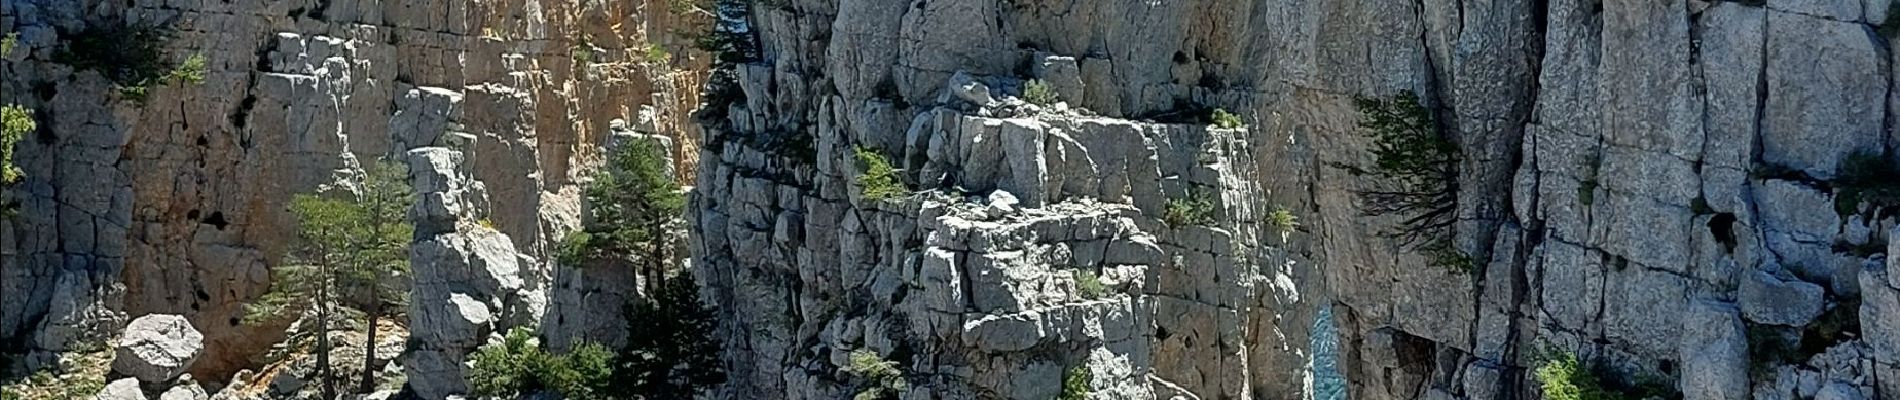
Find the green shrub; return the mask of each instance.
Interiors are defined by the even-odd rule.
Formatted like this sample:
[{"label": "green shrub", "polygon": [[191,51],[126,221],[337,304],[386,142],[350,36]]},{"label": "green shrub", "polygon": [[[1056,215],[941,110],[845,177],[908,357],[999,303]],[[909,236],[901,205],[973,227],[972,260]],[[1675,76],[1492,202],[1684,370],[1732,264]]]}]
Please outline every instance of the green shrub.
[{"label": "green shrub", "polygon": [[24,173],[14,164],[14,146],[23,139],[26,133],[31,132],[37,129],[32,110],[16,105],[0,106],[0,187],[6,187],[17,183],[24,178]]},{"label": "green shrub", "polygon": [[849,355],[848,365],[843,370],[859,380],[858,391],[853,400],[875,400],[896,398],[900,392],[908,391],[908,384],[896,362],[886,360],[875,352],[867,349],[853,350]]},{"label": "green shrub", "polygon": [[484,345],[470,357],[472,364],[468,376],[473,394],[497,398],[514,398],[543,391],[553,391],[569,398],[599,398],[610,387],[613,355],[601,345],[589,342],[580,342],[567,354],[556,355],[544,351],[528,329],[518,328],[510,330],[502,342]]},{"label": "green shrub", "polygon": [[1533,373],[1540,385],[1544,400],[1623,400],[1682,399],[1680,394],[1671,383],[1654,376],[1640,376],[1632,382],[1613,379],[1609,370],[1602,365],[1591,365],[1580,362],[1573,354],[1557,352],[1549,356]]},{"label": "green shrub", "polygon": [[1164,222],[1173,227],[1182,227],[1192,225],[1206,225],[1214,222],[1214,203],[1205,197],[1196,195],[1185,199],[1179,198],[1171,199],[1166,203],[1163,218]]},{"label": "green shrub", "polygon": [[1065,372],[1062,385],[1062,390],[1057,400],[1087,400],[1090,393],[1089,382],[1092,378],[1092,370],[1085,364],[1070,368]]},{"label": "green shrub", "polygon": [[201,84],[205,80],[208,69],[208,60],[203,54],[193,54],[187,58],[168,74],[167,79],[171,81],[195,84]]},{"label": "green shrub", "polygon": [[202,82],[207,67],[205,58],[201,55],[190,56],[174,65],[166,61],[167,56],[163,48],[170,35],[169,29],[156,26],[135,26],[122,23],[93,24],[79,32],[68,36],[68,41],[53,54],[53,61],[71,66],[78,70],[93,70],[112,82],[119,89],[121,96],[141,104],[147,99],[149,86],[169,82]]},{"label": "green shrub", "polygon": [[644,51],[644,58],[647,63],[658,65],[663,64],[671,59],[671,53],[659,44],[649,44]]},{"label": "green shrub", "polygon": [[1023,99],[1029,103],[1041,106],[1047,106],[1060,101],[1058,93],[1049,85],[1045,81],[1038,79],[1033,79],[1025,82],[1023,93]]},{"label": "green shrub", "polygon": [[1283,234],[1290,233],[1297,229],[1299,225],[1298,218],[1289,210],[1283,207],[1277,207],[1267,215],[1267,219],[1268,225],[1274,228]]},{"label": "green shrub", "polygon": [[1098,274],[1092,271],[1081,268],[1072,270],[1072,274],[1077,290],[1078,295],[1084,299],[1093,300],[1103,297],[1108,291],[1107,287],[1103,284]]},{"label": "green shrub", "polygon": [[863,169],[862,173],[856,179],[862,188],[862,196],[865,200],[874,202],[897,198],[907,195],[909,191],[899,179],[898,175],[888,158],[873,150],[862,146],[854,147],[855,158]]},{"label": "green shrub", "polygon": [[8,57],[16,49],[19,42],[19,32],[9,32],[4,37],[0,37],[0,58]]},{"label": "green shrub", "polygon": [[1237,115],[1222,109],[1217,108],[1212,111],[1211,117],[1214,125],[1219,128],[1224,129],[1238,129],[1245,126],[1243,120]]}]

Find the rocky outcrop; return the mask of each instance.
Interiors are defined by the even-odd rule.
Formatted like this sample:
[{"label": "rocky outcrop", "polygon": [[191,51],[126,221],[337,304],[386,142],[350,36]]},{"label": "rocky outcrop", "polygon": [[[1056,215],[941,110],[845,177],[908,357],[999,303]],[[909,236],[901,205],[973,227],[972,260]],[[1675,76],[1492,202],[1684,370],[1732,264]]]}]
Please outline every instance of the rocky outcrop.
[{"label": "rocky outcrop", "polygon": [[[683,34],[703,23],[667,12],[668,2],[496,1],[14,1],[0,4],[0,34],[17,33],[19,46],[0,67],[0,102],[33,108],[41,130],[19,146],[18,160],[28,179],[20,186],[21,218],[0,224],[0,303],[0,352],[30,358],[32,368],[51,364],[59,352],[88,346],[119,330],[128,315],[181,314],[205,334],[205,349],[193,373],[219,383],[282,339],[281,326],[241,325],[243,306],[269,288],[268,267],[279,262],[294,236],[286,205],[292,194],[312,191],[381,158],[401,158],[404,151],[436,142],[432,134],[457,133],[468,159],[464,172],[490,188],[487,218],[519,252],[536,257],[525,270],[547,271],[547,247],[578,220],[576,179],[594,166],[609,120],[635,118],[646,104],[664,133],[678,136],[682,154],[692,154],[695,127],[685,118],[696,105],[706,59]],[[204,83],[154,83],[143,102],[127,99],[101,74],[58,62],[62,46],[86,35],[86,26],[161,26],[170,30],[160,47],[168,64],[199,54],[207,61]],[[649,48],[670,49],[672,57],[654,60]]]},{"label": "rocky outcrop", "polygon": [[144,382],[167,382],[177,377],[189,368],[202,352],[204,337],[183,316],[154,314],[141,317],[132,321],[118,341],[113,366],[115,372],[134,377]]}]

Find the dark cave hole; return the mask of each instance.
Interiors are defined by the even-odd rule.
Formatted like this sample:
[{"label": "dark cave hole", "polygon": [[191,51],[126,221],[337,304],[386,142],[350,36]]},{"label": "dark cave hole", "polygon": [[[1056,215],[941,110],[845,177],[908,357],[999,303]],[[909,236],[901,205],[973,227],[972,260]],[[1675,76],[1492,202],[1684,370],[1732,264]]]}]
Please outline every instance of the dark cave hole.
[{"label": "dark cave hole", "polygon": [[1732,213],[1717,213],[1708,221],[1707,226],[1716,240],[1724,246],[1726,252],[1733,253],[1735,247],[1737,243],[1735,235],[1733,231],[1733,226],[1737,221],[1736,216]]},{"label": "dark cave hole", "polygon": [[204,224],[212,225],[219,230],[224,230],[229,226],[229,222],[225,218],[221,211],[212,213],[201,221]]}]

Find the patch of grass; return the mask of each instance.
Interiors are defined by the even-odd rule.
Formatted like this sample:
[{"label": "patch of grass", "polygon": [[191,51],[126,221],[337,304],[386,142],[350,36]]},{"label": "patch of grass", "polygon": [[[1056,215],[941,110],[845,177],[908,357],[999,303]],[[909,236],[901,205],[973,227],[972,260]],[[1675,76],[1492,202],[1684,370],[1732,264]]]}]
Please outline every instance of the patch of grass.
[{"label": "patch of grass", "polygon": [[866,349],[853,350],[849,355],[848,365],[843,370],[859,380],[858,390],[853,400],[876,400],[895,399],[901,393],[908,390],[908,384],[896,362],[886,360],[876,352]]},{"label": "patch of grass", "polygon": [[1274,228],[1283,234],[1290,233],[1297,229],[1299,225],[1298,218],[1289,210],[1283,207],[1277,207],[1267,215],[1267,219],[1268,225]]},{"label": "patch of grass", "polygon": [[892,199],[908,195],[909,189],[900,181],[897,171],[887,157],[872,149],[857,145],[854,149],[854,154],[863,171],[856,179],[862,188],[862,196],[865,200],[874,202]]},{"label": "patch of grass", "polygon": [[1078,268],[1071,271],[1076,287],[1078,295],[1082,298],[1088,300],[1094,300],[1103,297],[1108,291],[1107,287],[1103,284],[1098,274],[1090,270],[1083,268]]},{"label": "patch of grass", "polygon": [[1245,126],[1243,120],[1237,115],[1216,107],[1212,112],[1211,116],[1212,124],[1217,127],[1223,129],[1238,129]]},{"label": "patch of grass", "polygon": [[1192,225],[1208,225],[1214,223],[1214,203],[1203,195],[1191,195],[1190,197],[1170,199],[1166,204],[1162,220],[1172,227],[1182,227]]},{"label": "patch of grass", "polygon": [[1062,385],[1062,391],[1056,400],[1087,400],[1090,393],[1089,382],[1092,378],[1092,371],[1087,364],[1083,364],[1070,368],[1065,372]]},{"label": "patch of grass", "polygon": [[1032,104],[1042,106],[1046,106],[1054,104],[1060,100],[1058,95],[1053,88],[1044,81],[1039,79],[1031,79],[1024,84],[1023,95],[1024,100]]}]

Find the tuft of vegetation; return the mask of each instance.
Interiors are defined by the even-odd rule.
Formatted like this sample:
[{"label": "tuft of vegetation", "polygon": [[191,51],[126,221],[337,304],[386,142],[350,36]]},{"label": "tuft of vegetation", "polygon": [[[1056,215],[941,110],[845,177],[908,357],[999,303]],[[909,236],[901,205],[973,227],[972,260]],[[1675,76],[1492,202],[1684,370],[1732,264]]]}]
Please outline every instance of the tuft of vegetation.
[{"label": "tuft of vegetation", "polygon": [[1072,269],[1072,276],[1075,283],[1078,295],[1082,298],[1088,300],[1093,300],[1101,298],[1109,291],[1101,280],[1099,275],[1093,271],[1084,268]]},{"label": "tuft of vegetation", "polygon": [[1585,365],[1573,355],[1561,352],[1549,357],[1534,373],[1545,400],[1627,400],[1680,399],[1681,395],[1667,382],[1652,378],[1638,378],[1633,384],[1605,378],[1611,375],[1609,370],[1602,365]]},{"label": "tuft of vegetation", "polygon": [[482,346],[470,357],[471,365],[468,375],[473,394],[493,398],[516,398],[544,391],[551,391],[569,398],[601,398],[612,386],[613,354],[597,343],[581,342],[566,354],[554,354],[544,351],[529,329],[516,328],[509,331],[503,341]]},{"label": "tuft of vegetation", "polygon": [[1054,104],[1060,101],[1058,93],[1048,84],[1044,81],[1040,79],[1033,79],[1025,82],[1023,92],[1023,99],[1029,103],[1041,106],[1046,106]]},{"label": "tuft of vegetation", "polygon": [[[9,379],[5,385],[0,387],[0,399],[11,400],[90,400],[108,384],[105,379],[110,372],[113,354],[103,342],[82,341],[60,357],[55,368],[44,369],[18,380]],[[8,367],[5,362],[0,362],[0,368]]]},{"label": "tuft of vegetation", "polygon": [[1407,92],[1390,98],[1359,98],[1354,101],[1363,118],[1358,125],[1373,141],[1374,165],[1369,169],[1343,165],[1334,165],[1358,176],[1367,176],[1387,182],[1391,188],[1360,191],[1356,194],[1365,202],[1365,215],[1396,215],[1404,217],[1399,228],[1382,234],[1425,254],[1433,265],[1469,271],[1472,261],[1452,243],[1455,219],[1458,165],[1462,156],[1457,144],[1440,134],[1432,112],[1423,106],[1415,94]]},{"label": "tuft of vegetation", "polygon": [[1221,129],[1238,129],[1245,126],[1243,120],[1237,115],[1216,107],[1212,112],[1211,116],[1212,124]]},{"label": "tuft of vegetation", "polygon": [[661,65],[667,63],[671,58],[671,53],[664,47],[658,44],[649,44],[644,50],[644,58],[647,63],[657,65]]},{"label": "tuft of vegetation", "polygon": [[1214,223],[1214,203],[1206,197],[1201,195],[1194,195],[1187,198],[1179,198],[1171,199],[1166,203],[1162,220],[1172,227],[1182,227],[1192,225],[1208,225]]},{"label": "tuft of vegetation", "polygon": [[900,180],[896,170],[889,159],[874,150],[858,145],[854,150],[855,157],[863,171],[856,179],[857,183],[862,187],[862,196],[866,201],[877,202],[896,198],[908,195],[909,190]]},{"label": "tuft of vegetation", "polygon": [[1287,234],[1296,230],[1300,225],[1297,217],[1291,211],[1284,207],[1277,207],[1267,215],[1267,224],[1283,234]]},{"label": "tuft of vegetation", "polygon": [[[24,179],[24,172],[14,162],[14,147],[24,138],[26,133],[36,130],[37,126],[31,110],[17,105],[0,106],[0,189],[10,188]],[[16,211],[18,205],[4,199],[0,199],[0,218],[6,218]]]},{"label": "tuft of vegetation", "polygon": [[898,398],[899,394],[908,390],[908,384],[896,362],[886,360],[876,352],[866,349],[860,349],[850,352],[848,364],[844,367],[845,372],[858,379],[858,390],[853,400],[885,400]]},{"label": "tuft of vegetation", "polygon": [[1832,182],[1836,197],[1836,211],[1842,215],[1853,215],[1863,203],[1870,205],[1877,215],[1884,209],[1900,207],[1900,166],[1896,166],[1894,160],[1871,151],[1858,151],[1850,154],[1841,161],[1838,167],[1838,176]]},{"label": "tuft of vegetation", "polygon": [[629,324],[627,343],[615,364],[612,381],[617,383],[608,393],[616,398],[633,399],[693,399],[703,390],[725,382],[726,377],[720,357],[721,342],[711,334],[716,328],[715,310],[701,301],[698,295],[699,288],[690,273],[682,273],[661,284],[661,290],[648,301],[628,305],[626,321],[642,321],[642,324]]},{"label": "tuft of vegetation", "polygon": [[1062,390],[1056,400],[1088,400],[1090,392],[1089,382],[1092,378],[1092,370],[1085,364],[1070,368],[1065,372],[1062,384]]},{"label": "tuft of vegetation", "polygon": [[4,37],[0,37],[0,58],[4,58],[10,56],[17,47],[19,42],[19,32],[9,32]]},{"label": "tuft of vegetation", "polygon": [[202,83],[208,65],[203,55],[193,55],[174,63],[166,61],[167,55],[163,48],[170,35],[169,29],[156,26],[135,26],[122,23],[92,24],[81,31],[68,36],[69,41],[53,53],[53,61],[81,70],[93,70],[112,82],[120,90],[121,96],[140,104],[145,102],[150,86],[172,82]]},{"label": "tuft of vegetation", "polygon": [[[694,117],[709,126],[717,127],[725,124],[731,105],[743,101],[744,94],[738,83],[737,66],[761,59],[760,46],[751,25],[752,4],[750,0],[675,0],[673,8],[683,11],[678,13],[706,17],[706,31],[694,34],[697,48],[712,54],[712,67],[701,93],[703,102]],[[718,146],[717,141],[709,141],[708,146]]]}]

